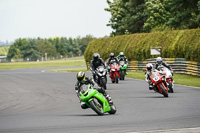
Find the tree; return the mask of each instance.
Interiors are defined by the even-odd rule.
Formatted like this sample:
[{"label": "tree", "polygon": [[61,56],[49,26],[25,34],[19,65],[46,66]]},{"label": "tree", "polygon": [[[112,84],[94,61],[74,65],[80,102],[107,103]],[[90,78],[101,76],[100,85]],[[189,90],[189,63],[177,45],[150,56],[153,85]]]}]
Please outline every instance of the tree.
[{"label": "tree", "polygon": [[38,40],[37,45],[39,51],[42,55],[44,58],[46,52],[49,58],[50,57],[57,57],[57,55],[56,48],[46,39],[42,40]]},{"label": "tree", "polygon": [[167,23],[167,25],[168,25],[174,29],[187,29],[196,28],[200,26],[199,19],[200,10],[199,7],[200,1],[198,0],[168,0],[166,3],[170,13],[171,13],[171,17],[172,16]]},{"label": "tree", "polygon": [[165,29],[165,25],[168,20],[169,20],[170,14],[167,10],[166,12],[165,4],[165,0],[164,1],[162,0],[147,0],[145,3],[145,13],[148,17],[148,18],[144,24],[144,29],[147,33],[148,32],[155,28],[155,27],[159,27],[162,31],[164,26]]},{"label": "tree", "polygon": [[21,50],[17,48],[14,50],[16,50],[15,55],[13,56],[14,60],[15,58],[18,62],[20,58],[22,58],[23,55],[22,54]]},{"label": "tree", "polygon": [[89,42],[95,39],[97,39],[91,35],[86,35],[85,37],[81,38],[79,44],[80,42],[79,46],[80,44],[80,48],[82,55],[84,53],[87,46]]},{"label": "tree", "polygon": [[124,4],[123,0],[113,0],[113,2],[110,2],[110,0],[107,0],[107,4],[108,3],[110,8],[105,8],[105,11],[107,11],[111,13],[112,17],[110,19],[109,24],[107,24],[107,26],[111,26],[112,27],[114,31],[111,33],[111,37],[113,35],[119,35],[124,34],[125,30],[126,30],[122,21],[123,21],[122,19],[126,16],[127,12],[127,9],[125,7],[125,2]]},{"label": "tree", "polygon": [[115,0],[112,2],[111,2],[108,0],[107,0],[107,4],[108,3],[110,8],[106,8],[105,10],[112,13],[111,14],[112,16],[109,22],[110,23],[106,25],[109,26],[111,26],[114,30],[111,34],[111,36],[120,35],[130,33],[135,33],[142,32],[144,23],[147,17],[144,13],[144,0]]}]

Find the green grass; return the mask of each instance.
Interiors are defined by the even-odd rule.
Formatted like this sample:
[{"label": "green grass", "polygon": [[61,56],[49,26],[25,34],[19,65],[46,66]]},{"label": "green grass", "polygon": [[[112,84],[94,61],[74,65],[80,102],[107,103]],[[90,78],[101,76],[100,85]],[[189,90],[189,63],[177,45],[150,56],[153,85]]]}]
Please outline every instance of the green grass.
[{"label": "green grass", "polygon": [[48,61],[30,62],[22,62],[6,63],[0,63],[0,69],[9,69],[24,68],[29,68],[44,67],[49,67],[64,66],[77,66],[86,65],[83,57],[76,57],[72,58],[64,59],[60,60]]},{"label": "green grass", "polygon": [[4,47],[0,47],[0,56],[6,56],[8,52],[10,46],[2,46]]},{"label": "green grass", "polygon": [[[191,86],[200,87],[200,77],[196,76],[187,75],[181,74],[174,74],[175,85],[176,84]],[[145,76],[144,72],[128,72],[128,76],[127,74],[126,77],[138,79],[145,80]]]},{"label": "green grass", "polygon": [[193,86],[200,87],[200,77],[196,76],[187,75],[181,74],[174,74],[174,76],[175,84],[179,84],[184,85]]},{"label": "green grass", "polygon": [[58,71],[71,72],[77,72],[81,71],[85,72],[88,71],[86,67],[83,67],[79,68],[72,68],[60,69],[56,69],[48,70],[45,72],[54,71]]}]

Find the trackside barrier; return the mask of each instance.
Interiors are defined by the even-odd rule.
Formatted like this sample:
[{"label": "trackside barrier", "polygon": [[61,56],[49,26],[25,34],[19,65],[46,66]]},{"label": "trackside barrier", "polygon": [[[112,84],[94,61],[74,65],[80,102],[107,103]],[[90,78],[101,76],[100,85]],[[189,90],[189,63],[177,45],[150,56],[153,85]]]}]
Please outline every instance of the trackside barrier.
[{"label": "trackside barrier", "polygon": [[[175,74],[176,73],[187,74],[189,75],[200,76],[200,63],[192,61],[187,61],[183,58],[163,58],[165,62],[171,66]],[[129,63],[128,70],[131,71],[145,71],[146,69],[146,64],[149,63],[155,64],[156,60],[156,58],[150,58],[152,59],[148,59],[144,61],[130,61]],[[90,66],[89,68],[89,64],[87,61],[86,65],[87,63],[87,69],[89,70]]]},{"label": "trackside barrier", "polygon": [[[198,76],[200,76],[200,63],[191,61],[187,61],[183,58],[164,58],[164,61],[169,64],[172,68],[174,72],[175,73],[179,73],[191,75]],[[146,69],[146,64],[149,63],[155,64],[156,60],[156,58],[151,58],[153,59],[148,59],[145,61],[130,61],[129,63],[128,70],[133,71],[145,71]]]}]

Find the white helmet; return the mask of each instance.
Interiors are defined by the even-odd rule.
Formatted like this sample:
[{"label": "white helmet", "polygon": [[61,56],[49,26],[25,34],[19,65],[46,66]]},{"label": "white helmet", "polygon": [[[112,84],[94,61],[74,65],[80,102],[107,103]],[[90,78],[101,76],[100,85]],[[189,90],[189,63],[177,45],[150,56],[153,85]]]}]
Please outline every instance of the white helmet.
[{"label": "white helmet", "polygon": [[160,65],[162,63],[163,59],[161,57],[157,57],[156,60],[156,62]]}]

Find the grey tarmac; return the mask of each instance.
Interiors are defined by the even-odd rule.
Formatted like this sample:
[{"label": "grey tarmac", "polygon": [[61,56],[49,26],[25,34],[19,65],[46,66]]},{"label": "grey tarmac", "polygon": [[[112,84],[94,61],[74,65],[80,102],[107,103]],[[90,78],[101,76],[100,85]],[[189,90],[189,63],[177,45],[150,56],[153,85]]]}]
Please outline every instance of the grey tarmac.
[{"label": "grey tarmac", "polygon": [[[0,133],[67,133],[65,132],[74,133],[88,133],[92,132],[97,133],[103,133],[107,132],[112,133],[147,133],[156,132],[181,133],[183,132],[200,133],[200,88],[194,88],[192,87],[175,85],[174,93],[170,93],[168,98],[164,98],[163,96],[148,89],[148,85],[145,81],[126,78],[125,81],[119,81],[119,84],[112,84],[109,78],[108,79],[107,90],[115,104],[117,108],[117,113],[114,115],[105,114],[104,116],[98,116],[95,112],[90,109],[83,110],[80,108],[80,104],[75,92],[74,87],[76,80],[76,73],[72,72],[45,72],[42,70],[51,69],[49,68],[32,68],[28,69],[0,70]],[[91,72],[87,72],[86,75],[91,76]]]}]

